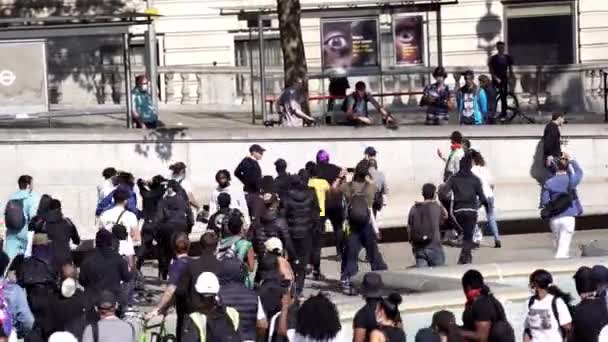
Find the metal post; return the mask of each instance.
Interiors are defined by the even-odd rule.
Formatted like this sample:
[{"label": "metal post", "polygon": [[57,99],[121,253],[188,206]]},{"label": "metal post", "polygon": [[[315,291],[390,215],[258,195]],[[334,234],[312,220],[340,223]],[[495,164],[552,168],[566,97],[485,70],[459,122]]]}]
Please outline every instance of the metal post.
[{"label": "metal post", "polygon": [[[150,21],[147,28],[146,37],[146,44],[147,66],[146,64],[147,75],[150,84],[149,86],[150,94],[152,95],[153,105],[158,114],[158,98],[159,94],[158,87],[157,54],[157,49],[155,27],[152,17],[148,17]],[[153,9],[153,0],[146,0],[148,10]]]},{"label": "metal post", "polygon": [[250,81],[251,99],[252,105],[251,103],[252,123],[254,126],[256,122],[255,98],[254,89],[255,82],[254,84],[254,76],[253,55],[253,51],[252,47],[253,43],[252,38],[252,32],[253,28],[249,26],[249,34],[248,47],[249,53],[250,75]]},{"label": "metal post", "polygon": [[604,122],[608,122],[608,73],[606,73],[606,70],[602,70],[602,75],[604,75]]},{"label": "metal post", "polygon": [[442,27],[441,22],[442,18],[441,11],[441,6],[436,6],[436,24],[437,38],[437,42],[438,66],[443,66],[443,57],[442,36]]},{"label": "metal post", "polygon": [[123,33],[123,60],[124,72],[125,86],[125,90],[126,116],[126,127],[131,129],[132,125],[132,101],[131,78],[130,53],[129,48],[129,33]]},{"label": "metal post", "polygon": [[258,13],[258,23],[259,55],[259,65],[260,87],[261,109],[261,113],[263,122],[267,122],[266,113],[266,109],[265,107],[266,103],[265,99],[266,95],[265,82],[265,67],[264,44],[263,21],[261,13]]}]

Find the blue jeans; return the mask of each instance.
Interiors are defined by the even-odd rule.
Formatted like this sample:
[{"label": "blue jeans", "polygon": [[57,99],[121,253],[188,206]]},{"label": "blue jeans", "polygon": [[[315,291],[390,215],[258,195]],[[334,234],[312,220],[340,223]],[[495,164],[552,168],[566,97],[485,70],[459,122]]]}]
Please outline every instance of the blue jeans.
[{"label": "blue jeans", "polygon": [[430,245],[420,248],[413,248],[417,268],[443,266],[445,265],[445,255],[441,245]]},{"label": "blue jeans", "polygon": [[341,267],[342,279],[349,279],[356,275],[359,270],[358,259],[361,248],[364,247],[366,251],[371,267],[372,271],[386,270],[387,266],[378,248],[377,239],[371,223],[369,223],[363,227],[357,228],[351,227],[350,235],[346,238]]},{"label": "blue jeans", "polygon": [[487,230],[489,230],[494,237],[495,241],[500,241],[500,236],[497,223],[494,204],[495,204],[495,202],[494,197],[489,197],[487,198],[488,204],[488,209],[486,210],[487,222]]}]

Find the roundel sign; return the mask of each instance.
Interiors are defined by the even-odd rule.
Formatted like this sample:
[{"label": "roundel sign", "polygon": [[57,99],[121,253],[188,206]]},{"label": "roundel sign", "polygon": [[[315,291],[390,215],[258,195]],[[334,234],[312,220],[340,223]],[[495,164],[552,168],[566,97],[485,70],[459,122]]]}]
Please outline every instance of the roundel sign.
[{"label": "roundel sign", "polygon": [[12,71],[8,70],[0,70],[0,85],[5,86],[7,87],[12,85],[16,79],[16,75]]}]

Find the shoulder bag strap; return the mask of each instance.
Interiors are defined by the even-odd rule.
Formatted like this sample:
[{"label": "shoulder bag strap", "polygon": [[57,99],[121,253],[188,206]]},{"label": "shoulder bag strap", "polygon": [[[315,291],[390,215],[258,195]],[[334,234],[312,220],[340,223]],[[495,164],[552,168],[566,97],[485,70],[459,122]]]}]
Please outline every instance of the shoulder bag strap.
[{"label": "shoulder bag strap", "polygon": [[119,224],[120,221],[122,217],[125,213],[127,210],[128,209],[124,209],[118,217],[115,223],[115,224]]},{"label": "shoulder bag strap", "polygon": [[94,321],[91,325],[92,330],[93,340],[95,342],[99,342],[99,323],[98,321]]}]

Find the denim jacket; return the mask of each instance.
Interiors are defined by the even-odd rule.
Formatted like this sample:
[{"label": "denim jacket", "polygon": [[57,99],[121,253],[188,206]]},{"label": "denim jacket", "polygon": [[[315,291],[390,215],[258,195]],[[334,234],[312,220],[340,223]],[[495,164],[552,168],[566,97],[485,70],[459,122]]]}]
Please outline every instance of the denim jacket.
[{"label": "denim jacket", "polygon": [[3,289],[5,298],[8,304],[8,308],[12,316],[14,326],[17,331],[17,336],[25,336],[32,329],[34,322],[34,318],[29,306],[25,290],[15,283],[7,281],[0,277],[0,282],[4,282],[4,289]]}]

